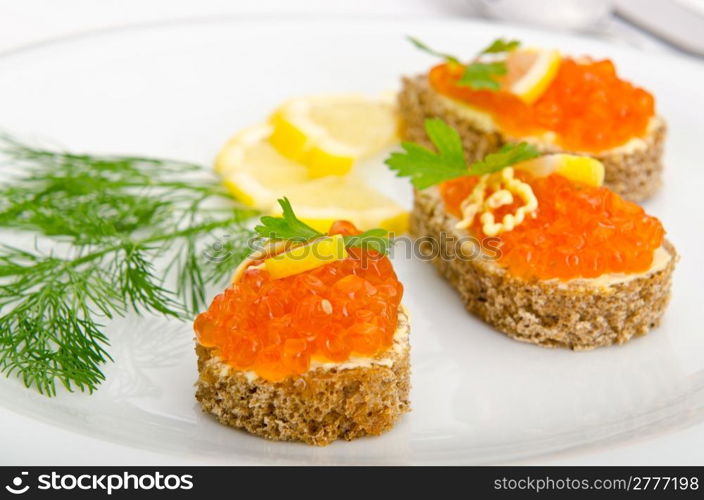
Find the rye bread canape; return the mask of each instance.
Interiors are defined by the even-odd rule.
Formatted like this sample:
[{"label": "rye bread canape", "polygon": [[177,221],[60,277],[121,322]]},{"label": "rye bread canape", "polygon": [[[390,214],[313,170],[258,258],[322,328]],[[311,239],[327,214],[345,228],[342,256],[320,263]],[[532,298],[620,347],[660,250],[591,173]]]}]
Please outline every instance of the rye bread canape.
[{"label": "rye bread canape", "polygon": [[400,113],[404,124],[402,132],[404,140],[428,144],[423,125],[426,118],[441,118],[456,129],[461,137],[468,161],[477,161],[508,143],[527,142],[535,146],[541,153],[569,153],[595,157],[605,166],[604,185],[630,201],[640,201],[654,194],[662,183],[663,153],[666,130],[665,120],[656,114],[654,98],[650,93],[619,78],[612,61],[567,57],[554,50],[520,48],[518,42],[498,40],[484,50],[471,62],[464,64],[448,54],[439,54],[414,39],[416,45],[445,59],[445,63],[433,67],[428,73],[404,78],[398,98]]},{"label": "rye bread canape", "polygon": [[469,166],[464,161],[459,133],[440,120],[427,120],[425,130],[435,146],[436,153],[414,143],[403,143],[404,153],[393,153],[386,163],[401,176],[410,177],[416,189],[411,222],[412,230],[423,242],[435,267],[459,292],[467,310],[516,340],[547,346],[583,350],[625,342],[657,326],[670,298],[672,273],[678,257],[674,248],[664,237],[663,226],[640,207],[602,186],[603,166],[595,159],[563,154],[541,156],[533,147],[525,143],[510,145]]},{"label": "rye bread canape", "polygon": [[410,370],[409,317],[401,302],[403,288],[385,254],[388,238],[383,230],[371,230],[360,234],[350,222],[336,221],[327,235],[319,233],[296,218],[286,199],[280,200],[284,217],[263,217],[257,232],[271,240],[262,250],[253,254],[238,267],[231,286],[214,300],[210,308],[196,319],[198,370],[196,397],[204,411],[212,414],[222,423],[273,440],[301,441],[312,445],[326,445],[335,440],[378,435],[390,429],[401,415],[409,410]]}]

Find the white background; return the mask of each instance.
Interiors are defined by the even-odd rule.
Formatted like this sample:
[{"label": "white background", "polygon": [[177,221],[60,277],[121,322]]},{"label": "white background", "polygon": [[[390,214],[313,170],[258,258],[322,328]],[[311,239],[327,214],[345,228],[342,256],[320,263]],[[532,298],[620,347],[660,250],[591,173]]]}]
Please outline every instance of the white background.
[{"label": "white background", "polygon": [[[367,15],[399,13],[408,16],[473,16],[477,11],[465,0],[329,0],[285,1],[259,0],[255,1],[209,0],[64,0],[60,2],[47,0],[0,0],[0,53],[18,47],[72,34],[121,25],[175,19],[256,13],[275,13],[280,16],[288,12],[316,16],[334,15],[338,17],[346,14]],[[1,425],[9,420],[9,411],[0,408],[0,465],[40,464],[47,465],[89,464],[94,465],[121,464],[188,464],[186,460],[128,448],[58,429],[44,423],[26,420],[10,429]],[[695,465],[704,464],[704,424],[642,441],[625,444],[606,450],[601,449],[575,455],[562,455],[540,462],[547,464],[690,464]],[[601,30],[601,36],[612,40],[650,50],[667,51],[666,46],[612,18]]]}]

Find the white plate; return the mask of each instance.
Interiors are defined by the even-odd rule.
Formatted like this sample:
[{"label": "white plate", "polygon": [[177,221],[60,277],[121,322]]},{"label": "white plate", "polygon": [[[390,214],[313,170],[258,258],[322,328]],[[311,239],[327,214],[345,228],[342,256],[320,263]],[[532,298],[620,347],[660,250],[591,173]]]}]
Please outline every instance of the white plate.
[{"label": "white plate", "polygon": [[[653,56],[588,40],[495,25],[446,20],[415,21],[355,20],[351,21],[226,19],[217,21],[135,27],[76,37],[0,57],[0,127],[29,138],[50,139],[66,147],[85,151],[161,155],[209,163],[221,144],[236,130],[264,118],[277,103],[290,96],[322,92],[378,92],[397,88],[400,75],[422,71],[434,61],[411,47],[402,36],[411,33],[445,50],[468,54],[498,35],[517,37],[535,45],[557,46],[566,51],[614,58],[622,74],[652,90],[670,126],[665,187],[646,207],[661,218],[683,257],[676,273],[673,300],[660,328],[623,346],[582,353],[544,349],[512,341],[465,313],[456,294],[428,264],[396,256],[395,265],[406,286],[405,302],[412,314],[413,374],[413,411],[382,437],[335,443],[324,450],[297,444],[269,442],[222,426],[199,411],[192,394],[196,373],[190,326],[157,319],[130,318],[109,325],[115,363],[105,366],[108,380],[95,395],[61,394],[51,400],[23,388],[16,379],[0,379],[0,405],[16,413],[0,432],[11,433],[13,418],[17,423],[35,419],[93,437],[175,457],[212,462],[364,464],[395,463],[481,463],[514,461],[647,435],[702,420],[704,408],[704,339],[700,312],[704,279],[701,200],[704,187],[700,133],[704,128],[704,71],[688,61]],[[408,203],[410,188],[400,179],[389,187]]]}]

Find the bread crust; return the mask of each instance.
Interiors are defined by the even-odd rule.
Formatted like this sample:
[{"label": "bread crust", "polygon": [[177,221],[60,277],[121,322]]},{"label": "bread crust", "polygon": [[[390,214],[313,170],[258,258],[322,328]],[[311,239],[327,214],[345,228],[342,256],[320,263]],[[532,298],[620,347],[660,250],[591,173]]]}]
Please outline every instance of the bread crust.
[{"label": "bread crust", "polygon": [[440,252],[433,252],[432,262],[441,274],[458,290],[467,310],[514,339],[547,347],[563,347],[575,350],[586,350],[613,344],[621,344],[636,336],[643,335],[658,325],[670,299],[672,275],[677,259],[675,248],[667,240],[663,246],[672,257],[664,268],[626,281],[600,286],[574,281],[565,283],[555,280],[530,282],[512,276],[494,260],[485,256],[471,259],[464,258],[455,251],[458,241],[467,240],[467,232],[454,228],[459,219],[446,212],[437,187],[415,192],[414,208],[411,217],[411,231],[418,237],[431,239],[441,246]]},{"label": "bread crust", "polygon": [[[213,349],[196,344],[199,376],[196,386],[196,398],[205,412],[213,414],[222,424],[243,429],[251,433],[271,440],[300,441],[313,445],[324,446],[337,439],[351,440],[358,437],[379,435],[390,429],[402,414],[410,411],[410,346],[406,335],[398,341],[399,346],[378,355],[376,359],[384,359],[386,363],[350,368],[316,368],[304,374],[273,383],[258,377],[248,377],[246,373],[232,369],[218,357]],[[410,328],[407,312],[401,307],[399,311],[399,328]]]},{"label": "bread crust", "polygon": [[[402,134],[405,140],[431,146],[424,129],[424,121],[428,118],[440,118],[458,130],[462,139],[468,161],[476,161],[497,150],[506,142],[516,142],[521,140],[498,131],[485,132],[447,106],[442,98],[432,90],[425,75],[403,78],[402,89],[398,96],[399,109],[403,123]],[[666,134],[666,123],[661,117],[656,117],[653,125],[644,139],[646,145],[628,152],[617,149],[591,155],[603,163],[605,170],[604,185],[628,200],[639,202],[649,197],[658,190],[662,183],[663,164],[662,159]],[[545,153],[553,153],[566,152],[554,146],[536,145],[538,149]]]}]

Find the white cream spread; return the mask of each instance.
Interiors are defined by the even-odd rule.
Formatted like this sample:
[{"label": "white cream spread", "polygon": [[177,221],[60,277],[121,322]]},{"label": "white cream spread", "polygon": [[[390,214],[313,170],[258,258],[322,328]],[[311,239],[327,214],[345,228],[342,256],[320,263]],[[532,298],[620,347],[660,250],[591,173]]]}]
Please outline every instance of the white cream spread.
[{"label": "white cream spread", "polygon": [[578,278],[566,281],[553,280],[559,282],[559,286],[564,287],[572,287],[576,285],[581,285],[598,288],[607,287],[616,284],[623,283],[655,273],[665,268],[673,257],[664,247],[660,247],[653,252],[653,260],[649,269],[642,273],[608,273],[595,278]]},{"label": "white cream spread", "polygon": [[[436,95],[447,109],[471,123],[475,127],[483,132],[490,132],[501,131],[492,116],[488,113],[461,101],[450,98],[435,92]],[[555,151],[560,149],[557,143],[557,135],[553,132],[547,132],[538,136],[524,136],[516,139],[526,142],[546,151]],[[647,148],[647,143],[645,139],[640,137],[633,137],[625,143],[616,147],[601,151],[600,154],[628,154]],[[660,117],[652,117],[649,122],[646,133],[646,137],[659,125]],[[571,151],[575,153],[587,153],[589,152]]]}]

